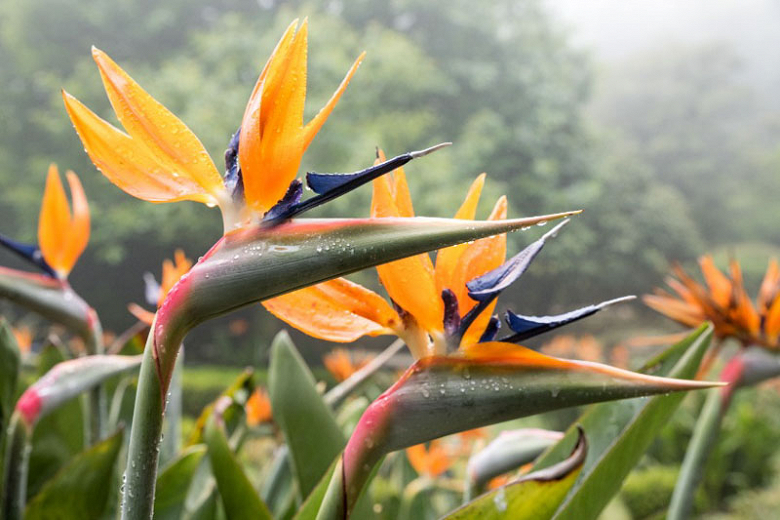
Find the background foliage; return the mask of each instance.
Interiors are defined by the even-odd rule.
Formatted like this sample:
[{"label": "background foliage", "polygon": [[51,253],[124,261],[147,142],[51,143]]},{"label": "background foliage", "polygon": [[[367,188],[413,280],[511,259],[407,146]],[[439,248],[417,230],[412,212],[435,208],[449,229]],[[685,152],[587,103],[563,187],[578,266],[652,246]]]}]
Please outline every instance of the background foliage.
[{"label": "background foliage", "polygon": [[[658,284],[671,261],[689,261],[706,249],[744,256],[776,252],[780,237],[777,225],[780,158],[778,105],[768,97],[778,77],[776,60],[759,76],[747,72],[745,48],[716,38],[704,43],[656,43],[607,62],[577,42],[573,28],[562,20],[552,4],[534,0],[485,2],[412,0],[331,2],[206,0],[164,2],[87,0],[8,0],[0,6],[0,214],[1,232],[33,241],[44,174],[50,160],[81,174],[94,213],[91,243],[70,280],[102,314],[108,329],[121,329],[133,320],[124,310],[128,301],[143,301],[142,272],[159,270],[160,260],[181,245],[195,258],[220,235],[219,215],[196,204],[153,205],[132,199],[113,187],[90,164],[62,108],[59,90],[64,87],[110,120],[114,120],[88,50],[92,43],[106,51],[198,134],[218,164],[265,58],[284,27],[296,16],[312,17],[307,116],[315,114],[361,49],[369,55],[329,122],[304,158],[303,170],[353,171],[371,163],[377,145],[392,155],[450,139],[457,145],[408,167],[419,214],[449,216],[456,210],[467,182],[484,170],[490,175],[480,215],[486,215],[497,195],[507,193],[513,215],[582,208],[587,211],[548,248],[554,249],[505,300],[518,312],[543,313],[554,301],[567,307],[627,293],[641,293]],[[224,336],[224,322],[193,336],[188,354],[194,361],[225,361],[224,342],[267,340],[279,324],[260,309],[244,313],[251,325],[245,341]],[[327,209],[330,215],[367,215],[370,190],[363,190]],[[532,239],[521,232],[512,238],[511,252]],[[111,279],[111,291],[86,283],[91,279]],[[246,358],[232,356],[232,362],[253,361],[248,348]],[[19,265],[0,252],[2,264]]]}]

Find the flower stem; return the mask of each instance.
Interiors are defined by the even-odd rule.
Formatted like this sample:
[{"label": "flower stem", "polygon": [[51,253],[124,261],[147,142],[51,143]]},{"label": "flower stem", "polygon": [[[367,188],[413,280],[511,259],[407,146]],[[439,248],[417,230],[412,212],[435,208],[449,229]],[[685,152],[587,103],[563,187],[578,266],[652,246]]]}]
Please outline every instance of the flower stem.
[{"label": "flower stem", "polygon": [[[105,391],[102,385],[98,385],[89,392],[89,430],[85,432],[85,444],[89,446],[97,442],[103,438],[105,434],[105,419],[107,415],[107,405]],[[99,355],[104,354],[104,349],[102,339],[102,326],[97,318],[97,314],[93,312],[94,320],[90,325],[90,329],[86,344],[88,355]]]},{"label": "flower stem", "polygon": [[0,503],[0,517],[9,520],[19,520],[23,518],[26,499],[27,476],[29,465],[29,457],[31,449],[32,427],[26,424],[19,414],[15,412],[12,416],[8,432],[7,445],[5,457],[5,466],[3,474],[3,488],[0,492],[2,496]]},{"label": "flower stem", "polygon": [[145,349],[140,371],[133,415],[128,454],[128,461],[124,479],[124,494],[122,498],[122,519],[132,520],[139,519],[147,520],[152,517],[160,441],[163,419],[163,401],[161,397],[161,388],[154,358],[154,333],[150,332]]}]

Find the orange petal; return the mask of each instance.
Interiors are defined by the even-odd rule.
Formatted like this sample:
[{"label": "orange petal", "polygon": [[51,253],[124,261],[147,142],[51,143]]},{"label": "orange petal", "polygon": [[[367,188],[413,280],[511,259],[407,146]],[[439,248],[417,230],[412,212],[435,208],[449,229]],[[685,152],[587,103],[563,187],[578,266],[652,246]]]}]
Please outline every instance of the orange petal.
[{"label": "orange petal", "polygon": [[67,260],[66,251],[71,222],[71,216],[66,195],[58,173],[57,167],[52,163],[49,167],[39,219],[38,232],[38,241],[41,252],[47,263],[62,277],[66,277],[72,266]]},{"label": "orange petal", "polygon": [[778,343],[778,337],[780,337],[780,298],[777,298],[768,309],[765,320],[764,325],[765,334],[770,345],[776,347]]},{"label": "orange petal", "polygon": [[[260,146],[262,139],[263,122],[261,109],[263,98],[270,96],[272,80],[266,86],[266,78],[277,73],[273,66],[279,67],[279,63],[283,62],[294,36],[298,23],[297,19],[290,24],[267,61],[257,81],[247,104],[242,120],[239,151],[239,159],[242,167],[250,170],[259,171]],[[278,61],[277,56],[282,57]]]},{"label": "orange petal", "polygon": [[453,460],[448,451],[446,446],[439,440],[434,440],[429,443],[427,450],[424,444],[420,444],[406,448],[407,457],[410,463],[418,474],[433,477],[439,476],[449,469],[452,464]]},{"label": "orange petal", "polygon": [[308,25],[305,20],[296,33],[285,55],[277,55],[265,81],[260,109],[261,140],[257,168],[243,169],[245,190],[248,202],[258,211],[263,211],[272,206],[282,198],[292,181],[296,176],[305,147],[303,140],[303,108],[306,91],[307,43]]},{"label": "orange petal", "polygon": [[337,382],[341,382],[347,379],[358,369],[357,365],[353,364],[352,359],[346,349],[342,348],[337,348],[332,350],[323,357],[323,363],[326,368],[331,374]]},{"label": "orange petal", "polygon": [[[406,311],[412,314],[420,325],[427,331],[441,331],[443,327],[443,305],[440,295],[436,288],[433,265],[428,254],[423,254],[382,265],[377,267],[380,280],[392,300]],[[403,171],[399,168],[391,176],[387,175],[380,177],[373,182],[373,191],[371,216],[376,218],[389,217],[410,217],[414,215],[408,190]],[[380,162],[384,160],[384,155],[380,150],[377,157]]]},{"label": "orange petal", "polygon": [[302,156],[313,138],[335,105],[357,67],[356,63],[329,102],[308,126],[303,127],[303,113],[306,90],[308,25],[306,19],[296,32],[297,21],[289,26],[263,70],[245,111],[242,122],[239,151],[239,158],[244,176],[245,191],[248,203],[257,211],[266,211],[282,198],[297,173]]},{"label": "orange petal", "polygon": [[96,115],[71,95],[63,91],[65,106],[77,132],[89,156],[98,169],[113,183],[131,195],[152,202],[171,202],[181,200],[192,200],[205,203],[214,203],[214,198],[205,192],[203,187],[185,175],[175,176],[148,151],[148,149]]},{"label": "orange petal", "polygon": [[290,325],[316,338],[339,342],[351,342],[365,335],[373,336],[391,333],[402,326],[400,317],[381,296],[359,285],[342,278],[338,278],[264,301],[263,304],[267,310]]},{"label": "orange petal", "polygon": [[[498,267],[505,261],[506,253],[506,235],[502,234],[475,241],[469,245],[459,260],[451,279],[452,289],[458,297],[459,309],[462,316],[472,308],[476,302],[469,297],[466,283],[479,276]],[[462,342],[471,343],[478,342],[487,325],[494,311],[496,302],[494,302],[483,311],[477,317],[462,338]],[[507,198],[502,196],[497,202],[488,220],[501,220],[506,218],[507,212]]]},{"label": "orange petal", "polygon": [[[399,167],[391,173],[380,177],[373,181],[373,191],[371,211],[371,216],[375,218],[390,217],[414,217],[414,211],[408,185],[403,167]],[[386,161],[385,153],[381,149],[377,149],[377,157],[374,163],[375,166]]]},{"label": "orange petal", "polygon": [[406,311],[412,314],[420,325],[426,330],[431,332],[443,330],[443,305],[440,294],[436,290],[433,265],[428,254],[424,254],[377,266],[380,281],[393,301]]},{"label": "orange petal", "polygon": [[775,299],[780,293],[780,269],[776,258],[771,258],[769,264],[760,288],[757,300],[759,312],[764,313]]},{"label": "orange petal", "polygon": [[[455,268],[460,258],[468,246],[468,244],[460,244],[455,246],[450,247],[439,250],[436,256],[435,269],[435,276],[437,291],[440,295],[445,288],[451,287],[451,282]],[[477,177],[470,187],[464,201],[454,217],[458,219],[472,220],[475,218],[476,210],[484,183],[485,179],[484,173]]]},{"label": "orange petal", "polygon": [[216,200],[223,190],[222,178],[211,158],[200,141],[188,127],[179,119],[138,85],[132,78],[104,53],[97,48],[93,48],[92,53],[101,75],[106,92],[118,118],[128,133],[138,145],[146,147],[148,151],[165,169],[167,174],[186,176],[199,185],[203,191],[212,195]]},{"label": "orange petal", "polygon": [[731,260],[730,265],[731,276],[733,283],[733,297],[736,305],[733,311],[736,319],[741,326],[747,329],[750,334],[758,334],[760,327],[760,318],[753,304],[745,291],[740,264],[735,260]]},{"label": "orange petal", "polygon": [[82,186],[79,179],[75,173],[67,170],[66,175],[69,185],[71,195],[73,210],[73,215],[63,256],[63,263],[68,266],[68,270],[72,269],[76,262],[83,252],[87,245],[90,234],[90,214],[87,200]]},{"label": "orange petal", "polygon": [[362,52],[355,61],[337,89],[323,108],[319,112],[304,128],[304,146],[307,148],[315,136],[329,116],[354,75],[365,56],[365,52]]},{"label": "orange petal", "polygon": [[732,287],[731,281],[716,267],[712,258],[709,254],[700,258],[699,263],[706,282],[713,299],[717,304],[724,308],[728,306],[731,297]]},{"label": "orange petal", "polygon": [[154,324],[155,313],[149,311],[145,309],[139,305],[134,303],[130,303],[127,307],[128,311],[135,317],[140,321],[150,326]]},{"label": "orange petal", "polygon": [[270,399],[266,391],[258,387],[247,401],[245,407],[247,424],[251,426],[256,426],[262,423],[272,420],[272,411]]},{"label": "orange petal", "polygon": [[688,304],[675,298],[656,295],[644,295],[643,300],[646,305],[674,320],[691,327],[698,325],[706,318],[699,308]]}]

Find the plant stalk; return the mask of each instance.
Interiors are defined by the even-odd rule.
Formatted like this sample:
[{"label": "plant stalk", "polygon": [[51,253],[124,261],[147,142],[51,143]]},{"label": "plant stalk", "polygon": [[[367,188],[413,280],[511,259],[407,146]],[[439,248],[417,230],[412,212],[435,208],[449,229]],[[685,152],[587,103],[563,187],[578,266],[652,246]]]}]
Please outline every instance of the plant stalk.
[{"label": "plant stalk", "polygon": [[[107,404],[104,386],[99,384],[89,392],[89,430],[85,432],[85,443],[88,447],[104,438],[105,432],[105,420],[107,416]],[[104,349],[102,339],[102,327],[96,313],[90,308],[91,314],[95,319],[90,324],[90,329],[86,344],[88,355],[100,355],[104,354]]]},{"label": "plant stalk", "polygon": [[16,411],[12,416],[8,432],[7,445],[5,457],[5,466],[3,474],[3,488],[0,492],[2,496],[0,503],[0,517],[9,520],[22,520],[26,502],[27,475],[29,466],[29,458],[31,449],[32,427],[26,423]]},{"label": "plant stalk", "polygon": [[721,424],[730,400],[723,398],[723,391],[720,387],[708,390],[708,395],[697,422],[686,452],[672,497],[667,515],[667,520],[683,520],[691,517],[696,491],[704,476],[707,459],[716,442],[720,432]]},{"label": "plant stalk", "polygon": [[128,462],[124,478],[124,493],[122,497],[121,518],[129,520],[147,520],[152,517],[153,511],[155,487],[163,420],[164,402],[161,398],[161,387],[154,357],[154,324],[147,341],[140,370],[128,450]]}]

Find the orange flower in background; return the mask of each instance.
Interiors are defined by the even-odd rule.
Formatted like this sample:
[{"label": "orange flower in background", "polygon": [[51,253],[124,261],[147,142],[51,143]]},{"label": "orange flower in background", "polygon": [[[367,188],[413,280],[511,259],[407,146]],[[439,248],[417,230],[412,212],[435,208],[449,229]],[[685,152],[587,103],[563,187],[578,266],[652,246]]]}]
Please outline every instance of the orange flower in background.
[{"label": "orange flower in background", "polygon": [[23,354],[29,353],[31,349],[33,340],[33,334],[31,329],[25,326],[19,327],[12,327],[11,330],[20,351]]},{"label": "orange flower in background", "polygon": [[[247,104],[241,126],[231,147],[240,164],[240,174],[234,157],[224,180],[202,144],[186,125],[151,96],[102,51],[93,48],[93,56],[99,69],[107,95],[125,133],[103,120],[67,92],[63,92],[66,109],[92,161],[109,180],[131,195],[152,202],[191,200],[219,206],[222,211],[226,232],[258,219],[282,198],[296,175],[303,154],[332,111],[363,58],[361,54],[331,98],[313,120],[304,126],[303,114],[306,91],[308,27],[306,20],[299,26],[297,19],[287,29],[263,69]],[[235,202],[242,199],[246,205]]]},{"label": "orange flower in background", "polygon": [[[445,303],[441,291],[448,290],[454,294],[459,314],[464,315],[477,304],[469,297],[466,282],[501,265],[505,258],[506,236],[500,235],[444,249],[438,252],[435,268],[427,253],[377,267],[380,281],[401,312],[373,291],[342,278],[326,282],[265,301],[263,305],[274,315],[298,329],[314,337],[337,342],[351,342],[365,335],[371,336],[393,334],[402,338],[416,358],[445,353],[447,349],[444,326]],[[414,213],[403,167],[375,181],[371,217],[413,217]],[[456,215],[460,219],[473,219],[485,179],[483,173],[473,183]],[[476,342],[485,330],[495,306],[495,301],[474,320],[462,339],[463,343]],[[500,197],[488,219],[495,220],[506,218],[506,197]],[[385,161],[384,154],[380,151],[376,162]]]},{"label": "orange flower in background", "polygon": [[38,233],[38,241],[42,256],[60,278],[65,279],[86,247],[90,233],[90,217],[88,203],[81,184],[75,173],[69,170],[66,174],[71,193],[72,203],[72,214],[56,165],[52,163],[49,167],[39,220]]},{"label": "orange flower in background", "polygon": [[53,162],[48,170],[38,224],[38,246],[21,243],[0,234],[0,245],[6,247],[44,271],[50,276],[64,282],[88,243],[90,232],[90,214],[87,200],[82,186],[76,174],[68,169],[66,176],[70,188],[72,203],[72,212],[56,166]]},{"label": "orange flower in background", "polygon": [[347,379],[358,370],[367,364],[371,360],[372,356],[367,355],[359,356],[354,356],[348,351],[342,348],[338,348],[332,350],[323,357],[323,363],[325,367],[333,376],[337,382],[341,382]]},{"label": "orange flower in background", "polygon": [[192,261],[186,257],[183,249],[176,249],[174,253],[174,260],[166,259],[163,261],[159,295],[157,303],[158,307],[163,301],[170,290],[176,283],[183,276],[189,271],[192,266]]},{"label": "orange flower in background", "polygon": [[542,346],[540,350],[546,354],[556,357],[574,358],[586,361],[591,361],[598,362],[603,361],[604,349],[597,339],[591,335],[583,335],[579,337],[572,335],[557,335]]},{"label": "orange flower in background", "polygon": [[246,415],[246,421],[249,426],[256,426],[263,423],[268,422],[272,419],[272,411],[270,399],[266,391],[258,387],[252,394],[245,405]]},{"label": "orange flower in background", "polygon": [[426,449],[425,444],[419,444],[406,449],[407,458],[415,470],[420,475],[425,475],[434,478],[440,476],[449,469],[454,461],[446,444],[439,440],[432,440]]},{"label": "orange flower in background", "polygon": [[712,256],[707,255],[700,258],[699,262],[706,285],[698,283],[679,266],[674,266],[673,275],[665,280],[676,295],[658,288],[653,295],[645,295],[644,300],[649,307],[684,325],[693,327],[706,320],[713,322],[715,335],[722,339],[731,337],[740,341],[744,346],[756,345],[775,350],[780,347],[780,272],[777,259],[771,259],[754,305],[745,290],[740,265],[735,259],[730,262],[728,276],[715,266]]},{"label": "orange flower in background", "polygon": [[[155,302],[158,308],[162,303],[168,293],[179,280],[183,276],[192,268],[192,261],[188,259],[182,249],[177,249],[174,253],[174,260],[164,259],[162,266],[161,280],[159,286],[151,273],[146,273],[145,276],[147,301],[150,303]],[[151,325],[154,319],[154,313],[148,311],[139,305],[134,303],[128,304],[128,309],[138,320]]]}]

